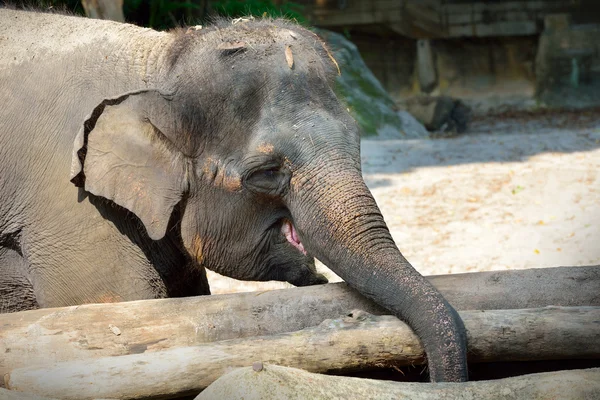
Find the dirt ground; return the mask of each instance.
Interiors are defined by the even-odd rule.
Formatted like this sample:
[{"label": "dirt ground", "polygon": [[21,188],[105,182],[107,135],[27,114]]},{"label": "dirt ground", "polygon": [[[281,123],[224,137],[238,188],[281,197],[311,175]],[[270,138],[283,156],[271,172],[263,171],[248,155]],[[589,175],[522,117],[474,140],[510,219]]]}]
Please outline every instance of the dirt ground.
[{"label": "dirt ground", "polygon": [[[593,110],[583,112],[530,114],[520,113],[478,118],[472,122],[468,133],[456,138],[413,140],[364,140],[362,144],[363,175],[383,213],[392,234],[401,251],[417,270],[426,275],[526,268],[600,264],[600,111]],[[256,283],[236,281],[211,273],[209,277],[213,293],[274,289],[290,286],[282,283]],[[340,279],[320,265],[332,282]]]}]

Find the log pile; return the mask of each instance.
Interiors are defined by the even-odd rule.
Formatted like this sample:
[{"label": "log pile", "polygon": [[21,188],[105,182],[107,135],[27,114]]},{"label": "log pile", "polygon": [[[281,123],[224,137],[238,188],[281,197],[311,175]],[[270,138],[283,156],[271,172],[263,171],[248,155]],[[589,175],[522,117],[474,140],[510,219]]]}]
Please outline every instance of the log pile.
[{"label": "log pile", "polygon": [[[179,347],[162,351],[114,357],[68,361],[41,366],[14,369],[5,376],[6,386],[13,390],[30,392],[66,399],[122,398],[127,399],[145,398],[153,396],[174,397],[201,391],[230,369],[251,365],[257,359],[262,362],[290,366],[313,372],[342,372],[392,365],[398,366],[424,363],[424,353],[419,341],[408,326],[391,316],[374,316],[358,311],[350,317],[324,321],[321,325],[296,332],[207,343],[189,347]],[[600,307],[550,307],[538,309],[475,311],[462,311],[461,315],[468,331],[469,362],[587,358],[600,358]]]},{"label": "log pile", "polygon": [[[420,343],[407,326],[343,284],[330,284],[321,286],[252,293],[181,299],[150,300],[117,304],[98,304],[0,315],[0,370],[7,388],[57,399],[135,399],[151,397],[171,398],[197,393],[234,368],[248,366],[255,362],[284,365],[318,373],[343,373],[385,366],[397,366],[424,363],[424,356]],[[561,268],[479,273],[429,277],[431,281],[460,312],[468,331],[469,363],[524,360],[600,359],[600,267],[567,267]]]},{"label": "log pile", "polygon": [[598,399],[600,394],[600,368],[573,371],[542,373],[490,381],[470,382],[462,384],[442,383],[402,383],[336,376],[319,375],[297,369],[271,365],[265,365],[260,368],[245,368],[234,371],[222,377],[199,395],[196,400],[226,399],[231,400],[273,400],[356,399],[419,399],[423,400],[444,399],[461,400],[484,399],[506,400],[523,399],[556,399],[567,400]]}]

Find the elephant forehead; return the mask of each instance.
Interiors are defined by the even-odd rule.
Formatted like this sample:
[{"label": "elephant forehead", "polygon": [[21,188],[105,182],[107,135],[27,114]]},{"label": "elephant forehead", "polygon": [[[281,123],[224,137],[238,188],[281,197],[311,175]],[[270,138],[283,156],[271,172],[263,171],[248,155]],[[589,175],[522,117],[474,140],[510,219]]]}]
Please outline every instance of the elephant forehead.
[{"label": "elephant forehead", "polygon": [[[237,97],[244,97],[264,88],[277,91],[279,82],[295,85],[295,92],[311,93],[306,87],[309,79],[315,79],[309,86],[314,86],[317,81],[323,86],[328,86],[329,80],[324,63],[330,63],[329,59],[325,59],[314,46],[314,43],[320,43],[316,37],[312,41],[295,39],[291,35],[292,31],[286,30],[282,33],[267,31],[269,40],[265,39],[264,26],[262,30],[232,31],[230,35],[220,35],[218,39],[214,37],[207,43],[196,43],[174,66],[169,78],[193,87],[195,91],[206,93],[212,99],[223,97],[230,99]],[[233,50],[229,49],[231,43],[241,46]],[[195,83],[201,83],[201,87],[197,88]]]}]

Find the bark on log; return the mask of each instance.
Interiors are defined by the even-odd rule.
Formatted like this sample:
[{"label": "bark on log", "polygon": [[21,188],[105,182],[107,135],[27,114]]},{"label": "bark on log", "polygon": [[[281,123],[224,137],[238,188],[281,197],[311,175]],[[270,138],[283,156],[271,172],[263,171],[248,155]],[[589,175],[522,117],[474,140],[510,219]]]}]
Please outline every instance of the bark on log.
[{"label": "bark on log", "polygon": [[[179,299],[148,300],[116,304],[95,304],[52,309],[43,309],[10,314],[0,314],[0,377],[12,369],[44,363],[151,352],[213,341],[290,332],[317,325],[327,318],[336,318],[356,308],[380,315],[387,312],[342,283],[292,289]],[[427,277],[456,309],[509,309],[543,307],[549,305],[572,306],[600,306],[600,267],[563,267],[555,268],[473,273]]]},{"label": "bark on log", "polygon": [[0,400],[56,400],[50,398],[34,395],[30,393],[12,391],[0,388]]},{"label": "bark on log", "polygon": [[458,400],[484,399],[507,400],[523,399],[534,400],[558,399],[565,400],[595,399],[600,398],[600,368],[534,374],[497,380],[462,383],[458,384],[444,383],[402,383],[335,376],[319,375],[296,369],[267,364],[260,372],[248,367],[236,370],[222,377],[197,396],[195,400],[223,399],[234,400],[282,400],[293,399],[297,400],[346,399],[435,399]]},{"label": "bark on log", "polygon": [[[172,396],[196,393],[210,384],[232,368],[250,365],[255,361],[290,366],[313,372],[340,372],[385,366],[411,365],[423,362],[423,351],[419,341],[408,326],[391,316],[376,316],[356,311],[352,317],[324,321],[321,325],[297,332],[269,336],[223,341],[173,349],[158,352],[52,364],[45,367],[31,367],[16,369],[5,376],[5,384],[11,389],[67,399],[91,399],[95,398],[134,399],[155,396]],[[550,307],[541,309],[474,311],[464,311],[460,313],[468,330],[469,362],[558,359],[567,358],[600,358],[600,307]]]}]

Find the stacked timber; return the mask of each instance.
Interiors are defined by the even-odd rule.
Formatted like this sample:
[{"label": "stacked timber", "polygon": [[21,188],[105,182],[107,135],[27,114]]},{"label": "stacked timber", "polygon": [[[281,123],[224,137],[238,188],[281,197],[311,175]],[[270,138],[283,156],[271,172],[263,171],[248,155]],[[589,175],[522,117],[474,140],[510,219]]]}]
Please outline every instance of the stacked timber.
[{"label": "stacked timber", "polygon": [[[340,374],[386,366],[396,367],[424,363],[424,353],[418,339],[405,324],[368,301],[344,284],[329,285],[273,291],[182,299],[167,299],[37,310],[0,315],[0,373],[4,376],[5,386],[15,392],[0,392],[0,397],[26,392],[57,399],[140,399],[152,397],[171,398],[198,393],[222,376],[220,391],[227,387],[223,382],[237,382],[243,374],[246,384],[256,387],[255,398],[267,398],[259,389],[277,376],[290,382],[331,380],[331,384],[311,385],[319,389],[332,388],[348,379],[358,386],[380,385],[382,391],[389,383],[308,374],[333,372]],[[468,332],[469,360],[471,364],[496,361],[537,360],[600,359],[600,267],[568,267],[562,268],[477,273],[432,277],[428,278],[460,312]],[[600,395],[600,370],[560,372],[574,393]],[[488,388],[516,388],[534,382],[542,397],[546,390],[560,390],[549,383],[559,378],[552,376],[491,381]],[[487,389],[484,383],[460,384],[471,393]],[[410,384],[394,383],[398,390],[416,389]],[[313,392],[302,392],[296,398],[316,398]],[[254,364],[254,369],[243,369],[226,379],[225,374]],[[325,391],[318,396],[334,399],[338,394]],[[283,365],[306,371],[286,370],[271,364]]]}]

